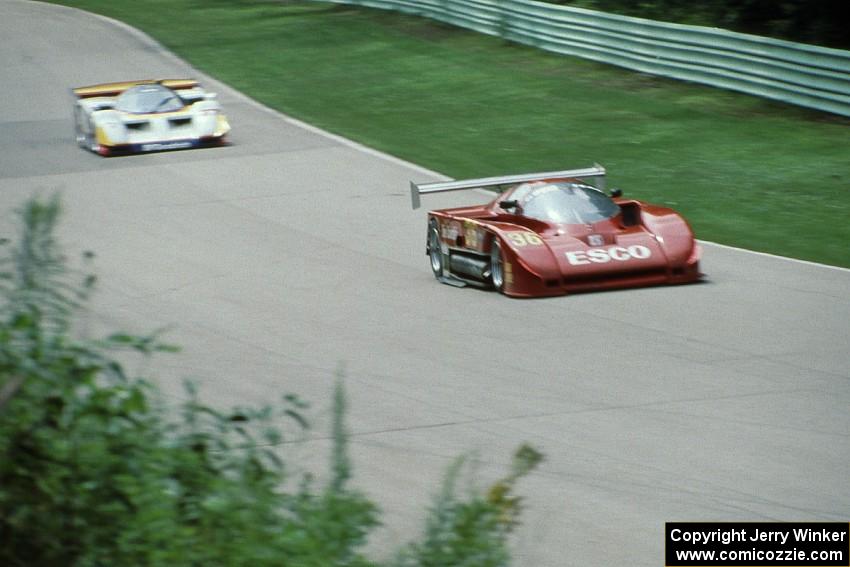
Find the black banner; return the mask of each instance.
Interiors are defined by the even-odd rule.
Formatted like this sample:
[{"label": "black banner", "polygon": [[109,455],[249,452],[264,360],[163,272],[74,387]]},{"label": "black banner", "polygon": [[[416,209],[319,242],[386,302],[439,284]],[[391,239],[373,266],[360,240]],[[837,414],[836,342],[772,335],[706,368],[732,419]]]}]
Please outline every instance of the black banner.
[{"label": "black banner", "polygon": [[850,567],[850,524],[833,522],[669,522],[665,524],[665,566],[670,567],[696,567],[709,566],[754,567],[794,566],[805,567]]}]

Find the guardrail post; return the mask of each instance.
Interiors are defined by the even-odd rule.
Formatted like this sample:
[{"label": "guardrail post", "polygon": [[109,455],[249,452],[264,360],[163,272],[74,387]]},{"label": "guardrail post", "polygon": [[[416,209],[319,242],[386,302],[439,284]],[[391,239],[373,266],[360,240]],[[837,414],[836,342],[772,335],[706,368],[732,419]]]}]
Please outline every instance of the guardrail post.
[{"label": "guardrail post", "polygon": [[498,35],[503,41],[508,42],[509,41],[509,24],[506,6],[507,0],[495,0],[498,7],[499,18],[498,16],[497,31]]}]

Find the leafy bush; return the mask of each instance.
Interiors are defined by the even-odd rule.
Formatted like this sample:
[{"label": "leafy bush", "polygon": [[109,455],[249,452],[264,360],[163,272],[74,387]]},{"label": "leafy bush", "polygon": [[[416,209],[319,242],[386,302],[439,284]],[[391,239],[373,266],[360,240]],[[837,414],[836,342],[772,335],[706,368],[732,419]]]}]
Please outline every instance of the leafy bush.
[{"label": "leafy bush", "polygon": [[398,567],[500,567],[509,564],[509,552],[507,544],[507,535],[518,523],[518,518],[521,507],[521,498],[512,495],[516,482],[539,464],[544,456],[528,445],[523,445],[515,452],[511,473],[505,478],[494,484],[485,495],[473,492],[463,499],[457,497],[456,482],[466,462],[460,458],[450,467],[441,492],[437,496],[428,516],[423,541],[409,545],[399,556]]},{"label": "leafy bush", "polygon": [[[280,421],[299,431],[307,427],[306,404],[294,395],[284,396],[276,406],[219,411],[202,403],[193,385],[187,384],[188,399],[177,412],[164,410],[152,381],[128,375],[113,353],[121,349],[146,355],[176,350],[156,337],[115,334],[103,340],[79,338],[72,324],[94,287],[95,276],[69,270],[53,234],[61,211],[58,199],[29,201],[21,212],[23,232],[16,246],[4,241],[0,267],[0,564],[8,567],[182,566],[221,565],[319,567],[336,566],[365,567],[376,565],[361,553],[370,531],[380,523],[377,507],[348,484],[352,474],[344,428],[345,398],[341,379],[334,392],[333,437],[330,479],[325,486],[315,486],[309,475],[296,480],[297,489],[284,491],[288,477],[285,464],[271,448],[283,440]],[[460,464],[453,468],[429,519],[424,542],[411,544],[399,557],[400,565],[508,565],[506,536],[516,519],[519,500],[509,494],[516,480],[536,465],[540,454],[523,447],[509,476],[486,495],[472,494],[465,500],[456,498],[453,487]]]}]

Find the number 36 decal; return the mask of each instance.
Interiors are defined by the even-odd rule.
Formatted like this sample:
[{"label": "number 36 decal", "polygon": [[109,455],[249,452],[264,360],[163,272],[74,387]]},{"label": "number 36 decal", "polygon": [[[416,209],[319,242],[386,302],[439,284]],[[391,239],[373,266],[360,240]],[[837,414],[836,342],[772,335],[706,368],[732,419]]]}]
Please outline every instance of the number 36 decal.
[{"label": "number 36 decal", "polygon": [[541,238],[536,234],[528,232],[508,232],[506,235],[513,245],[517,247],[521,247],[529,245],[534,246],[540,245],[543,243]]}]

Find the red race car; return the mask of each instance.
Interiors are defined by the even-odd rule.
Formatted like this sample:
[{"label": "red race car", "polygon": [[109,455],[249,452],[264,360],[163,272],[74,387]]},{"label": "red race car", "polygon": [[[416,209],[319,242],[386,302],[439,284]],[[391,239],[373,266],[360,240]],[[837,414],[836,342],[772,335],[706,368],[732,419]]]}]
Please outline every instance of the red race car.
[{"label": "red race car", "polygon": [[687,222],[673,210],[622,197],[619,190],[612,191],[610,198],[604,191],[605,168],[597,165],[590,168],[509,176],[422,184],[410,183],[413,209],[420,207],[420,195],[448,191],[488,188],[508,188],[486,205],[435,210],[429,213],[426,249],[434,275],[441,282],[460,287],[468,285],[493,288],[510,297],[538,297],[607,289],[693,282],[703,277],[699,269],[700,249]]}]

